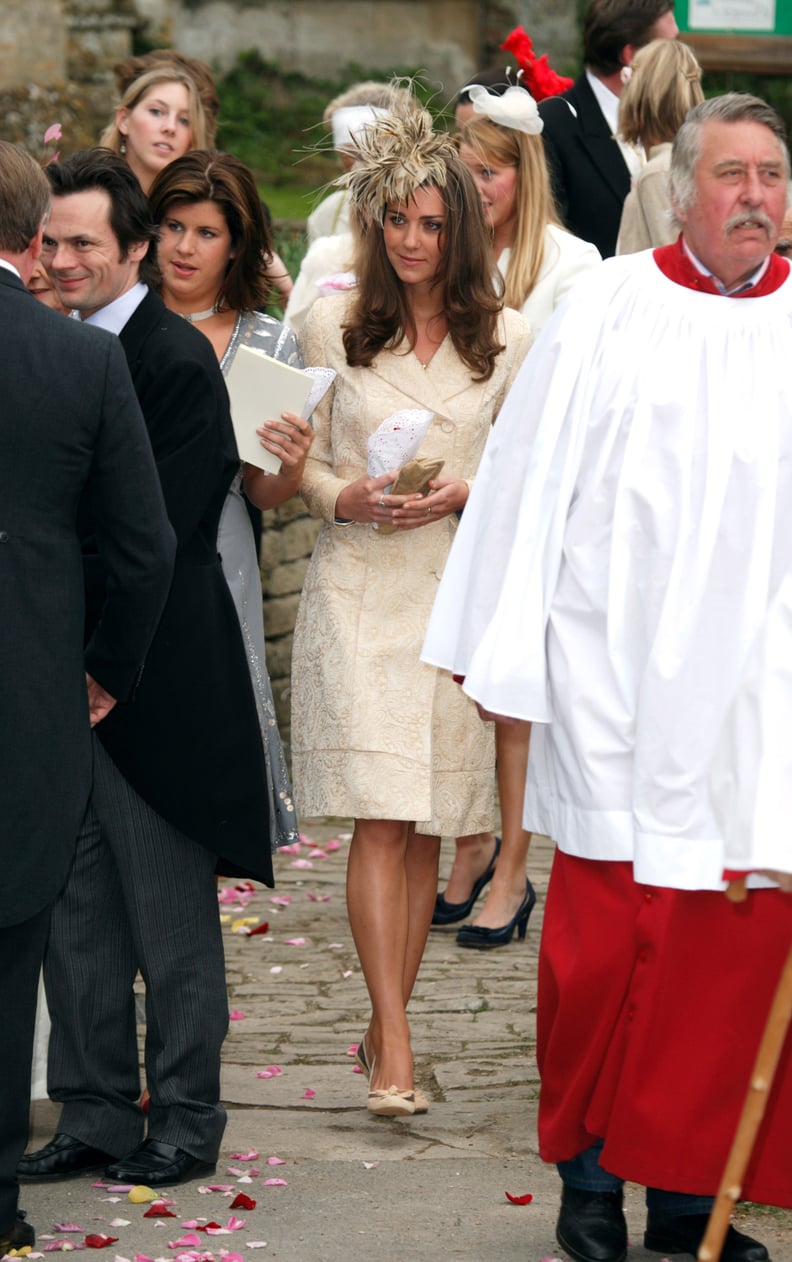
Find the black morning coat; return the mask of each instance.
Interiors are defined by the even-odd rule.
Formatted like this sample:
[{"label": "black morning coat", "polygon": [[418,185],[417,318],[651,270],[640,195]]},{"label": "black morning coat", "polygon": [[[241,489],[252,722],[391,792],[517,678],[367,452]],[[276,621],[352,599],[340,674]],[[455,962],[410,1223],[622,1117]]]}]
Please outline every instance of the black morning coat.
[{"label": "black morning coat", "polygon": [[[92,754],[85,675],[86,670],[116,698],[130,698],[168,592],[175,549],[144,424],[118,340],[106,332],[85,327],[39,304],[12,271],[0,266],[0,736],[0,862],[2,866],[1,928],[21,925],[19,951],[25,949],[24,923],[53,902],[65,881],[92,786]],[[108,576],[106,603],[84,650],[85,600],[78,518],[80,500],[90,502],[96,541]]]},{"label": "black morning coat", "polygon": [[544,123],[542,135],[558,209],[565,224],[571,232],[596,246],[603,258],[614,256],[623,206],[631,185],[631,176],[620,149],[600,108],[585,73],[563,94],[546,99],[539,103],[538,109]]},{"label": "black morning coat", "polygon": [[[103,745],[129,783],[157,812],[192,839],[219,855],[218,872],[246,875],[273,885],[266,772],[261,733],[242,634],[217,551],[218,522],[228,489],[239,465],[225,384],[209,340],[166,306],[150,290],[119,335],[149,433],[169,516],[178,543],[172,587],[132,705],[116,708],[97,729]],[[101,592],[101,577],[90,558],[86,569],[89,590]]]}]

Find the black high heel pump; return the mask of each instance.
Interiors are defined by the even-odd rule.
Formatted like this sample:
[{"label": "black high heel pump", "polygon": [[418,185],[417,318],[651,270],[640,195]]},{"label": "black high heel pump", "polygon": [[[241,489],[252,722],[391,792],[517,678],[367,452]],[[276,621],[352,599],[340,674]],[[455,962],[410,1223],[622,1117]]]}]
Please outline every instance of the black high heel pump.
[{"label": "black high heel pump", "polygon": [[481,892],[492,878],[501,845],[501,839],[496,836],[494,852],[486,869],[474,884],[470,897],[465,903],[449,903],[441,893],[437,894],[434,914],[432,918],[432,926],[447,926],[465,919],[470,913]]},{"label": "black high heel pump", "polygon": [[456,939],[457,945],[481,949],[487,949],[510,944],[516,927],[520,941],[525,939],[528,921],[536,901],[536,893],[530,881],[526,879],[526,892],[525,897],[514,917],[506,925],[495,928],[482,927],[473,924],[463,925],[457,933]]}]

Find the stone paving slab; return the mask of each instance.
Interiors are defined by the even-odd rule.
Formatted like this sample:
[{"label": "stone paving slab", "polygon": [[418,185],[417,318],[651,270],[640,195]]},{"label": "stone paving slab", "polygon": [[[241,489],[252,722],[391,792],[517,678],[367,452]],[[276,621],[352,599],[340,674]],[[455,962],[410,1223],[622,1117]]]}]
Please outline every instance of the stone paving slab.
[{"label": "stone paving slab", "polygon": [[[459,950],[450,931],[433,931],[411,1010],[418,1079],[431,1099],[430,1114],[401,1121],[374,1118],[364,1109],[366,1086],[348,1054],[367,1022],[366,994],[346,919],[344,896],[346,841],[312,856],[310,846],[277,858],[278,891],[255,886],[247,905],[222,903],[231,1010],[245,1015],[232,1023],[224,1051],[223,1096],[230,1117],[215,1181],[232,1186],[232,1194],[199,1191],[199,1180],[171,1190],[175,1219],[149,1219],[121,1193],[114,1204],[87,1178],[59,1184],[25,1186],[22,1199],[39,1233],[51,1234],[54,1223],[68,1223],[119,1237],[117,1243],[95,1253],[96,1259],[175,1258],[185,1249],[167,1247],[186,1235],[182,1222],[212,1218],[226,1226],[233,1211],[246,1225],[221,1237],[198,1233],[203,1247],[219,1260],[223,1248],[247,1262],[369,1262],[545,1262],[565,1258],[553,1240],[559,1189],[556,1173],[538,1159],[536,1137],[538,1078],[533,1055],[538,937],[551,855],[550,844],[539,838],[532,849],[531,876],[540,894],[525,942],[487,953]],[[766,1241],[774,1262],[792,1262],[792,1213],[759,1207],[740,1215],[743,1227]],[[663,1262],[642,1248],[643,1190],[627,1188],[626,1210],[632,1239],[628,1262]],[[34,1147],[47,1140],[55,1130],[58,1108],[46,1101],[33,1104]],[[320,850],[339,836],[332,826],[316,825],[307,829]],[[270,934],[250,937],[233,929],[249,917],[255,925],[267,920]],[[231,1196],[241,1190],[256,1199],[253,1211],[230,1210]],[[505,1192],[534,1195],[528,1206],[509,1205]],[[273,1064],[283,1071],[270,1079],[256,1076]],[[254,1151],[260,1156],[247,1163],[231,1155]],[[443,869],[450,867],[452,846],[444,843]],[[282,1178],[287,1186],[265,1186],[267,1178]],[[285,906],[272,902],[273,897],[292,898]],[[268,1156],[286,1163],[268,1167]],[[110,1228],[115,1218],[129,1225]]]}]

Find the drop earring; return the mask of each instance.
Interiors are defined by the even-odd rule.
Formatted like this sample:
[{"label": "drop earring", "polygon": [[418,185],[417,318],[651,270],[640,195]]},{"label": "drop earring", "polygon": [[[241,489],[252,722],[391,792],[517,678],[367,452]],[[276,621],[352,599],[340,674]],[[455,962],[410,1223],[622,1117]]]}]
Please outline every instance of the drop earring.
[{"label": "drop earring", "polygon": [[125,140],[122,138],[120,145],[120,152],[121,156],[126,156],[126,152],[127,152]]}]

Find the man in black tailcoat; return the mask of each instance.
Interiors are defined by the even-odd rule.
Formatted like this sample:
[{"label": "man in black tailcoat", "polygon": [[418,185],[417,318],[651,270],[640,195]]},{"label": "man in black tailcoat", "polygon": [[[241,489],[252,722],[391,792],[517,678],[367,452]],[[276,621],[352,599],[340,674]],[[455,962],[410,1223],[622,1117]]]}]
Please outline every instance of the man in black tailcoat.
[{"label": "man in black tailcoat", "polygon": [[566,92],[541,101],[538,108],[544,123],[542,135],[558,208],[566,227],[576,235],[595,244],[603,258],[614,256],[624,200],[630,190],[631,177],[640,167],[641,156],[617,140],[619,98],[624,84],[623,73],[630,65],[636,51],[655,38],[675,38],[679,31],[674,18],[674,0],[591,0],[584,24],[584,72]]},{"label": "man in black tailcoat", "polygon": [[[65,882],[92,790],[91,726],[127,709],[168,591],[174,548],[150,446],[124,358],[115,338],[65,319],[36,302],[25,288],[41,249],[42,228],[50,203],[49,185],[37,162],[16,146],[0,141],[0,541],[0,859],[4,883],[0,913],[0,1003],[4,1031],[0,1044],[0,1254],[35,1243],[32,1227],[18,1211],[17,1163],[27,1140],[33,1036],[39,976],[53,901]],[[84,581],[77,521],[81,498],[91,506],[97,552],[107,572],[106,597],[84,649]]]},{"label": "man in black tailcoat", "polygon": [[[48,169],[54,204],[44,240],[44,260],[63,304],[120,336],[143,412],[178,546],[172,587],[132,709],[107,720],[96,744],[97,775],[91,823],[80,839],[74,870],[55,912],[45,977],[53,1021],[47,1090],[63,1107],[57,1134],[47,1147],[22,1159],[19,1176],[30,1181],[63,1178],[105,1167],[112,1180],[163,1187],[213,1169],[226,1121],[219,1099],[220,1051],[229,1020],[214,871],[242,871],[272,885],[265,762],[241,630],[215,546],[220,512],[238,463],[224,382],[209,340],[165,306],[151,288],[155,231],[142,190],[124,160],[105,150],[81,152]],[[141,1111],[133,984],[138,968],[146,984],[146,1083],[150,1096],[147,1136]],[[89,604],[102,587],[102,572],[88,546],[86,564]]]}]

